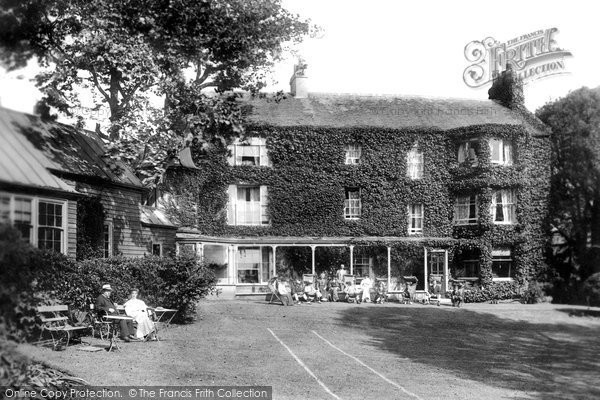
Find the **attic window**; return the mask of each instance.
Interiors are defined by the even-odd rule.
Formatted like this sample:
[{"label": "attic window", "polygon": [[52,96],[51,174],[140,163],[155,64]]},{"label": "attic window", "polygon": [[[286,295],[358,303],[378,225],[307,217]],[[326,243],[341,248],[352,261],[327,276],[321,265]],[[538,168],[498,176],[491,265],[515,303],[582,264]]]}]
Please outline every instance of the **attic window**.
[{"label": "attic window", "polygon": [[362,153],[362,147],[359,145],[353,144],[351,145],[346,145],[345,148],[345,164],[350,165],[355,165],[360,163],[360,161]]},{"label": "attic window", "polygon": [[458,160],[459,164],[464,164],[472,166],[478,166],[478,156],[476,151],[477,145],[477,141],[467,141],[459,144],[458,155]]},{"label": "attic window", "polygon": [[491,163],[501,165],[512,165],[513,161],[512,152],[513,154],[512,144],[510,141],[499,139],[491,139],[489,142],[491,158]]}]

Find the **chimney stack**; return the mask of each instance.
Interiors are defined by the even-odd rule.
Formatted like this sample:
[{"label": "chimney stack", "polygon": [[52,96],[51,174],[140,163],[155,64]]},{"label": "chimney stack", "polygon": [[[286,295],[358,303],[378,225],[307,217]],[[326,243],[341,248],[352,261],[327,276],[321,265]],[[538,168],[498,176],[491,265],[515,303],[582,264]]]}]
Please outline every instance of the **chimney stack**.
[{"label": "chimney stack", "polygon": [[488,91],[489,99],[497,101],[504,106],[513,109],[524,108],[523,82],[513,70],[511,64],[507,63],[505,71],[494,77],[492,86]]},{"label": "chimney stack", "polygon": [[307,65],[301,57],[298,61],[298,64],[294,65],[294,71],[293,75],[290,80],[290,90],[292,95],[296,98],[308,98],[308,78],[305,72]]}]

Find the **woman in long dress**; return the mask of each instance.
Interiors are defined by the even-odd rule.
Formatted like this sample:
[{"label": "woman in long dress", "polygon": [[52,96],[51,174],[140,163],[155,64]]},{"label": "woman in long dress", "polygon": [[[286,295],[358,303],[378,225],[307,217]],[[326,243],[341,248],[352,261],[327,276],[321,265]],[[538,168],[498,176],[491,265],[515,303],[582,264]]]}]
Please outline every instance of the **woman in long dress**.
[{"label": "woman in long dress", "polygon": [[155,326],[153,321],[151,321],[147,310],[148,308],[144,301],[137,298],[139,292],[138,289],[132,289],[129,300],[124,304],[126,315],[132,317],[137,324],[136,338],[141,339],[156,340],[155,331]]}]

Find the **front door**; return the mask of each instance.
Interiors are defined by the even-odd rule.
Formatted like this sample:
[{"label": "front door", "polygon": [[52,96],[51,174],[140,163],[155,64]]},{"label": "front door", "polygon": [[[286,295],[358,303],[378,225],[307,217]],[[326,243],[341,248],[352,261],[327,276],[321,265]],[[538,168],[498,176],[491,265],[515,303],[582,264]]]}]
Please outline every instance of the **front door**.
[{"label": "front door", "polygon": [[435,288],[439,286],[439,290],[442,295],[448,290],[447,285],[447,269],[445,264],[446,260],[446,250],[433,250],[428,252],[428,270],[429,274],[428,279],[430,293],[435,293]]}]

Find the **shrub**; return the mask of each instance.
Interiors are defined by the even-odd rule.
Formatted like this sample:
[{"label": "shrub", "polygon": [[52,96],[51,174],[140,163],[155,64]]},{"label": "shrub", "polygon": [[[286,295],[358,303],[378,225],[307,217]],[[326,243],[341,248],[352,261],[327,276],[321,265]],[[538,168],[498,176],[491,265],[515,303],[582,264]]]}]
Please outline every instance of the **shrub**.
[{"label": "shrub", "polygon": [[584,283],[583,288],[583,292],[586,298],[588,306],[600,306],[600,273],[595,273],[590,276]]},{"label": "shrub", "polygon": [[527,286],[522,295],[521,302],[527,304],[532,304],[541,303],[546,301],[546,295],[545,291],[546,289],[546,285],[535,281],[530,281]]},{"label": "shrub", "polygon": [[0,226],[0,332],[15,340],[21,340],[34,337],[39,332],[36,323],[36,307],[43,304],[66,304],[73,310],[77,309],[87,311],[89,303],[94,303],[102,285],[108,283],[114,287],[113,299],[121,304],[126,300],[131,289],[135,287],[140,290],[141,297],[149,305],[178,309],[175,321],[190,322],[195,318],[196,304],[199,299],[215,291],[216,279],[214,272],[193,256],[128,258],[118,257],[107,259],[99,258],[83,260],[78,262],[61,254],[43,251],[35,248],[23,241],[18,231],[10,227]]},{"label": "shrub", "polygon": [[513,282],[494,282],[480,289],[468,289],[464,291],[464,299],[465,303],[473,303],[490,301],[495,300],[504,300],[513,299],[519,297],[519,288],[517,283]]}]

